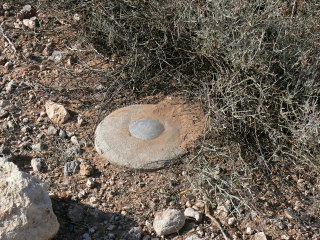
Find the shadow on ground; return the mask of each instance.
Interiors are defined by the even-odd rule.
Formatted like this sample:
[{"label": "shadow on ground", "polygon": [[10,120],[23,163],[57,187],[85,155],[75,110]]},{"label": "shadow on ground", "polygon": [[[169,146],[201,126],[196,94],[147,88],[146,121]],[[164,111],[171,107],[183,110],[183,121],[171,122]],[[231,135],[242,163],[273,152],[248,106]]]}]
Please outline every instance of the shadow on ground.
[{"label": "shadow on ground", "polygon": [[134,220],[127,216],[124,216],[119,213],[102,211],[89,205],[79,203],[69,199],[55,197],[51,198],[54,210],[60,224],[60,228],[58,234],[52,240],[66,240],[99,239],[103,240],[114,239],[132,240],[139,239],[142,232],[138,225]]}]

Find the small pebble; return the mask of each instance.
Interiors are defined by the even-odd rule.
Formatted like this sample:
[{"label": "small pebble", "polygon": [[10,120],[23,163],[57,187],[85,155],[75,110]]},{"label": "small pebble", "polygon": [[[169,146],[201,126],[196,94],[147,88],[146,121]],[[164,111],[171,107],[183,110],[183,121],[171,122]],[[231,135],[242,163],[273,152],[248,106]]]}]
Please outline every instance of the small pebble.
[{"label": "small pebble", "polygon": [[95,181],[93,179],[89,178],[86,183],[87,187],[92,188],[94,187],[95,183]]},{"label": "small pebble", "polygon": [[64,130],[60,129],[59,132],[59,137],[62,138],[66,138],[67,136],[67,134]]},{"label": "small pebble", "polygon": [[47,133],[50,135],[56,135],[58,130],[53,126],[52,125],[48,127],[50,128],[47,129]]},{"label": "small pebble", "polygon": [[42,162],[40,158],[33,158],[31,161],[31,165],[33,169],[34,172],[40,172],[42,168]]}]

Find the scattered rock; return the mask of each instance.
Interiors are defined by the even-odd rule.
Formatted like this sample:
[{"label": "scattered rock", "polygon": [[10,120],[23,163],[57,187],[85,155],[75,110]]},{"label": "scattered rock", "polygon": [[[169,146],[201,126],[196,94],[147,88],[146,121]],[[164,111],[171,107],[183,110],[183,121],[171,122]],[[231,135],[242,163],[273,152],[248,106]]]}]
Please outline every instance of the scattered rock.
[{"label": "scattered rock", "polygon": [[68,212],[68,216],[70,220],[74,222],[78,222],[82,221],[82,220],[84,216],[84,210],[81,206],[77,205],[73,205],[69,207]]},{"label": "scattered rock", "polygon": [[73,157],[80,156],[82,153],[82,151],[80,147],[78,146],[74,146],[76,147],[72,147],[66,150],[64,154],[67,157]]},{"label": "scattered rock", "polygon": [[11,5],[8,3],[4,3],[2,6],[3,10],[7,11],[11,9]]},{"label": "scattered rock", "polygon": [[13,130],[15,127],[14,123],[12,122],[14,121],[8,121],[6,122],[5,122],[4,126],[8,129]]},{"label": "scattered rock", "polygon": [[58,130],[53,126],[52,125],[48,127],[47,132],[48,135],[56,135]]},{"label": "scattered rock", "polygon": [[295,217],[297,216],[295,211],[293,209],[289,208],[288,208],[284,210],[284,215],[285,213],[286,218],[291,219],[297,218]]},{"label": "scattered rock", "polygon": [[77,160],[72,160],[74,161],[67,162],[65,163],[64,168],[64,176],[70,176],[76,174],[79,170],[80,162]]},{"label": "scattered rock", "polygon": [[9,61],[5,63],[4,66],[5,72],[8,73],[12,70],[14,66],[12,62],[10,61]]},{"label": "scattered rock", "polygon": [[89,164],[86,162],[81,162],[80,167],[80,175],[85,176],[89,176],[91,175],[93,171],[93,167]]},{"label": "scattered rock", "polygon": [[22,21],[23,19],[27,19],[35,16],[36,14],[36,10],[30,5],[25,5],[19,13],[17,14],[17,18]]},{"label": "scattered rock", "polygon": [[190,208],[186,208],[184,212],[185,217],[187,218],[191,218],[196,220],[197,221],[201,221],[202,219],[202,213],[198,211],[194,210],[195,209],[188,207]]},{"label": "scattered rock", "polygon": [[67,54],[61,51],[53,51],[49,59],[55,62],[56,63],[61,62],[64,58],[65,60],[66,55]]},{"label": "scattered rock", "polygon": [[4,118],[8,116],[9,114],[9,112],[1,108],[0,109],[0,118]]},{"label": "scattered rock", "polygon": [[227,215],[228,215],[230,211],[231,205],[229,200],[227,200],[227,201],[219,203],[215,212],[215,214],[225,217],[227,217]]},{"label": "scattered rock", "polygon": [[76,21],[77,22],[81,20],[79,19],[81,19],[79,14],[77,12],[76,15],[75,13],[73,17],[74,21]]},{"label": "scattered rock", "polygon": [[184,214],[180,211],[175,209],[168,209],[162,212],[156,213],[155,218],[153,224],[154,229],[158,236],[164,235],[168,235],[177,232],[184,226],[185,222],[185,218]]},{"label": "scattered rock", "polygon": [[50,56],[51,55],[53,51],[54,45],[53,43],[50,43],[46,45],[42,52],[42,54],[46,56]]},{"label": "scattered rock", "polygon": [[42,162],[40,158],[33,158],[31,161],[31,165],[33,169],[34,172],[40,172],[42,168]]},{"label": "scattered rock", "polygon": [[[1,66],[5,65],[5,64],[7,61],[6,57],[4,56],[0,56],[0,65],[3,65]],[[1,11],[1,10],[0,9],[0,11]]]},{"label": "scattered rock", "polygon": [[246,234],[250,235],[253,234],[253,229],[249,226],[247,226],[246,230]]},{"label": "scattered rock", "polygon": [[68,112],[63,105],[55,103],[51,101],[47,101],[45,105],[46,111],[47,114],[50,120],[56,124],[60,124],[64,123],[68,120],[70,116]]},{"label": "scattered rock", "polygon": [[22,133],[26,133],[30,131],[30,127],[28,126],[23,126],[20,130]]},{"label": "scattered rock", "polygon": [[129,231],[125,239],[128,240],[140,240],[141,238],[142,232],[142,228],[140,227],[132,227]]},{"label": "scattered rock", "polygon": [[5,87],[6,92],[9,93],[13,92],[15,89],[17,85],[16,84],[14,81],[11,81],[7,83]]},{"label": "scattered rock", "polygon": [[87,187],[92,188],[94,187],[95,183],[95,181],[94,180],[90,178],[91,179],[88,179],[86,183]]},{"label": "scattered rock", "polygon": [[3,144],[1,145],[0,146],[0,155],[11,155],[11,152],[9,147],[4,144]]},{"label": "scattered rock", "polygon": [[195,234],[192,234],[188,236],[184,239],[187,240],[204,240],[204,239],[199,237],[199,236]]},{"label": "scattered rock", "polygon": [[68,137],[67,136],[66,132],[64,130],[60,129],[59,133],[59,137],[64,138]]},{"label": "scattered rock", "polygon": [[35,27],[35,21],[30,19],[23,19],[23,25],[24,25],[29,28],[32,29],[36,28]]},{"label": "scattered rock", "polygon": [[19,171],[18,167],[14,164],[0,158],[0,192],[0,239],[50,239],[54,237],[58,231],[59,227],[59,224],[55,215],[52,209],[52,205],[44,183],[26,173]]},{"label": "scattered rock", "polygon": [[70,139],[71,142],[75,145],[80,145],[80,142],[79,144],[80,140],[80,138],[79,140],[76,136],[72,136]]},{"label": "scattered rock", "polygon": [[260,233],[256,233],[254,236],[254,240],[267,240],[267,238],[264,232],[258,232]]},{"label": "scattered rock", "polygon": [[0,100],[0,108],[4,108],[10,105],[10,101],[8,100]]},{"label": "scattered rock", "polygon": [[32,149],[37,151],[41,151],[40,152],[46,149],[46,145],[41,142],[40,142],[36,144],[34,144],[32,145]]},{"label": "scattered rock", "polygon": [[80,128],[84,123],[84,119],[80,116],[78,116],[77,119],[77,124]]}]

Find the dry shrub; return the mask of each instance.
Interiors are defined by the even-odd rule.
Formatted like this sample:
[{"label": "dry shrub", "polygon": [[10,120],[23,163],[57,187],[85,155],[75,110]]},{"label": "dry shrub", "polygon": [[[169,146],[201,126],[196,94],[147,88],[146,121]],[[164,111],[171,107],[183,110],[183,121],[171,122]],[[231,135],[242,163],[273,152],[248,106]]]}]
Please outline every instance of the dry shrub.
[{"label": "dry shrub", "polygon": [[241,0],[185,0],[179,1],[171,0],[159,1],[113,0],[105,1],[101,0],[73,1],[64,1],[69,7],[71,13],[80,13],[83,17],[82,28],[88,39],[100,53],[106,55],[116,54],[124,60],[123,64],[110,74],[116,77],[125,72],[127,76],[118,84],[125,84],[126,88],[134,89],[137,97],[159,93],[171,94],[181,92],[191,99],[201,99],[208,113],[208,124],[199,153],[189,164],[191,175],[190,179],[195,188],[206,194],[209,200],[221,195],[250,203],[255,191],[253,178],[270,179],[274,175],[293,173],[318,176],[319,164],[319,108],[320,28],[319,24],[320,6],[317,0],[304,1],[266,0],[245,1]]}]

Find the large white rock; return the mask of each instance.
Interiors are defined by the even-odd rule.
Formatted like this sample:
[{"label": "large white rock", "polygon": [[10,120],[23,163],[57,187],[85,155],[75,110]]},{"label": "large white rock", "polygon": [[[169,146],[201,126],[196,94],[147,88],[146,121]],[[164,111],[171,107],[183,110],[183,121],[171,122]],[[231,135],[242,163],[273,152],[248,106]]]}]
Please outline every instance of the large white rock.
[{"label": "large white rock", "polygon": [[156,232],[158,236],[165,235],[167,235],[178,232],[184,225],[185,223],[185,218],[184,214],[180,211],[175,209],[167,209],[166,211],[160,212],[155,215],[155,218],[153,224],[154,229]]},{"label": "large white rock", "polygon": [[26,173],[19,171],[18,167],[14,164],[5,160],[4,158],[0,157],[0,240],[47,240],[53,238],[59,230],[59,224],[55,215],[52,209],[52,204],[47,192],[45,184],[39,180]]},{"label": "large white rock", "polygon": [[70,117],[70,115],[63,105],[55,103],[51,101],[47,101],[45,105],[46,111],[47,114],[51,121],[56,124],[61,124],[66,122]]}]

